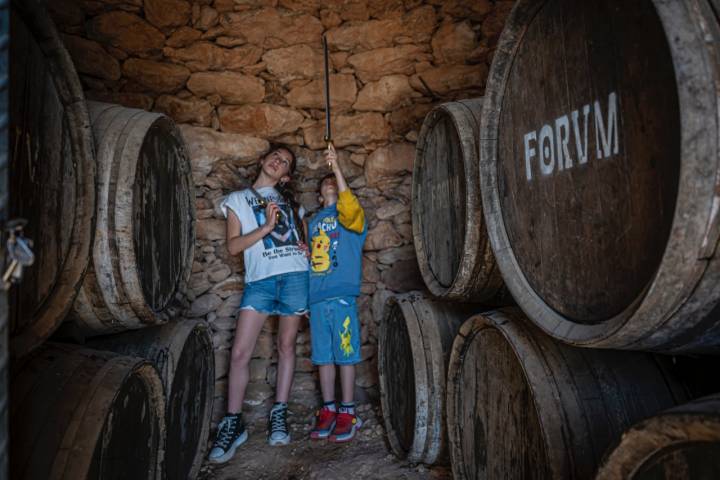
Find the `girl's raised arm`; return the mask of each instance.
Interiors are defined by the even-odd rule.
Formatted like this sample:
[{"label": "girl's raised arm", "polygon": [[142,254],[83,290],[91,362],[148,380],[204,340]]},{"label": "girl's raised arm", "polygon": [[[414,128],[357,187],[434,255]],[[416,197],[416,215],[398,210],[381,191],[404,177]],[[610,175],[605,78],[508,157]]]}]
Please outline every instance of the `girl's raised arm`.
[{"label": "girl's raised arm", "polygon": [[232,255],[237,255],[253,245],[271,232],[275,227],[277,220],[276,213],[280,210],[276,203],[270,202],[266,208],[266,223],[248,234],[242,235],[242,226],[240,221],[234,212],[228,207],[226,227],[226,239],[228,251]]}]

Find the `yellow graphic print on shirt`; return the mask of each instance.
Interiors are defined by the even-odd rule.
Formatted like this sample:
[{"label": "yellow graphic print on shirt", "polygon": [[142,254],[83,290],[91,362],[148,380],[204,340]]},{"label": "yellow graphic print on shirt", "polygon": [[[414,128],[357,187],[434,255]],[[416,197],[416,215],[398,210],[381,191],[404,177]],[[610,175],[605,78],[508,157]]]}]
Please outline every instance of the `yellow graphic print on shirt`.
[{"label": "yellow graphic print on shirt", "polygon": [[344,330],[340,334],[341,341],[341,345],[340,345],[344,355],[347,357],[354,353],[354,350],[351,344],[351,333],[349,329],[350,324],[351,320],[349,316],[347,316],[343,323]]},{"label": "yellow graphic print on shirt", "polygon": [[317,235],[312,238],[311,269],[312,267],[313,272],[323,272],[328,270],[330,266],[330,259],[329,255],[330,243],[330,239],[327,235],[324,230],[320,229]]}]

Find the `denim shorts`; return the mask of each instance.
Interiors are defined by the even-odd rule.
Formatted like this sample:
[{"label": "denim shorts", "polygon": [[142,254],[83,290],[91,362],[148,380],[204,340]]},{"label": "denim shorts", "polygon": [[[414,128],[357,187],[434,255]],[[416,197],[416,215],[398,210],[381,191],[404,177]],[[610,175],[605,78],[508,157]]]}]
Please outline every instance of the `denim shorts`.
[{"label": "denim shorts", "polygon": [[308,274],[305,270],[300,272],[293,272],[276,275],[260,280],[246,284],[244,290],[240,310],[252,310],[271,315],[289,316],[294,315],[302,315],[308,312]]},{"label": "denim shorts", "polygon": [[330,364],[343,365],[357,364],[361,361],[360,350],[360,328],[355,297],[347,296],[329,299],[310,305],[310,327],[312,352],[311,359],[314,365],[326,365]]}]

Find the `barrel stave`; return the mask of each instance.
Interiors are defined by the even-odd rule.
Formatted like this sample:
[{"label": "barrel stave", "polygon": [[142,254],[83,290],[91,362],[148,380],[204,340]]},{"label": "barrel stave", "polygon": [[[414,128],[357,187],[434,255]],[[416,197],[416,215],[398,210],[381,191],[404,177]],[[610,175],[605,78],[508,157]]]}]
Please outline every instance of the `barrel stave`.
[{"label": "barrel stave", "polygon": [[391,448],[396,455],[411,462],[431,464],[447,463],[447,445],[445,421],[445,396],[447,364],[453,337],[464,320],[476,306],[472,305],[453,305],[432,300],[417,291],[389,298],[386,305],[378,336],[378,362],[381,398],[386,430]]},{"label": "barrel stave", "polygon": [[99,191],[98,224],[103,225],[94,246],[92,267],[73,310],[73,320],[80,331],[89,336],[145,327],[165,323],[178,313],[191,270],[194,250],[194,190],[188,158],[180,132],[169,118],[161,114],[96,102],[88,102],[98,151],[99,173],[98,187]]},{"label": "barrel stave", "polygon": [[630,352],[580,349],[555,342],[534,326],[516,309],[505,309],[473,317],[462,326],[453,346],[449,367],[447,397],[448,433],[454,478],[592,478],[607,447],[619,438],[624,429],[639,419],[686,400],[688,394],[680,383],[649,354]]},{"label": "barrel stave", "polygon": [[[718,141],[717,88],[720,83],[717,42],[705,40],[720,38],[717,17],[706,2],[664,2],[647,0],[630,5],[612,0],[588,3],[559,0],[522,0],[515,5],[500,40],[487,83],[480,137],[480,183],[489,235],[504,280],[520,307],[548,334],[573,345],[668,352],[717,352],[720,335],[716,320],[708,315],[720,301],[715,251],[720,234],[715,204]],[[571,162],[560,164],[569,155],[559,147],[566,132]],[[587,159],[580,163],[581,145],[587,147]],[[582,126],[590,127],[584,139]]]},{"label": "barrel stave", "polygon": [[165,471],[167,478],[195,478],[202,463],[209,433],[214,387],[214,359],[212,341],[207,325],[199,321],[181,320],[161,326],[95,338],[87,342],[89,347],[147,359],[153,362],[161,377],[166,397],[166,418]]},{"label": "barrel stave", "polygon": [[713,394],[667,410],[653,417],[644,420],[632,426],[613,449],[609,451],[597,476],[597,480],[632,479],[636,480],[667,479],[688,480],[708,478],[716,478],[720,472],[720,395]]},{"label": "barrel stave", "polygon": [[70,309],[86,269],[94,232],[95,187],[95,160],[89,120],[81,86],[71,60],[41,2],[31,0],[26,2],[13,1],[10,14],[13,41],[9,43],[11,63],[17,66],[10,74],[10,88],[13,92],[9,104],[9,168],[13,175],[13,181],[9,186],[9,218],[27,218],[26,237],[34,240],[35,264],[24,270],[23,283],[13,287],[9,300],[10,308],[9,323],[12,355],[19,356],[27,354],[54,332]]},{"label": "barrel stave", "polygon": [[83,479],[88,478],[142,478],[153,479],[159,475],[163,456],[164,404],[161,382],[153,366],[148,362],[104,352],[99,352],[66,345],[47,343],[17,365],[12,375],[11,404],[11,473],[13,478]]},{"label": "barrel stave", "polygon": [[479,98],[446,103],[436,107],[426,116],[419,135],[413,172],[413,235],[421,274],[431,293],[439,298],[475,301],[491,301],[503,292],[502,283],[486,234],[477,182],[478,175],[477,138],[483,101]]}]

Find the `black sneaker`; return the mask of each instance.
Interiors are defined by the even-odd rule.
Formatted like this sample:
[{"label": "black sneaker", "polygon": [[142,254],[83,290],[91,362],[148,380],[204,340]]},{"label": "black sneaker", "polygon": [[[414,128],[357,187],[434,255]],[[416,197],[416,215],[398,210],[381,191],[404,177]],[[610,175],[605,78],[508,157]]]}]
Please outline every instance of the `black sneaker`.
[{"label": "black sneaker", "polygon": [[211,463],[222,463],[226,462],[232,458],[236,449],[248,439],[248,434],[246,430],[240,414],[228,415],[223,418],[218,427],[217,437],[214,443],[208,458]]},{"label": "black sneaker", "polygon": [[281,445],[287,445],[290,441],[290,436],[287,424],[287,404],[276,404],[271,409],[269,417],[269,429],[268,444],[272,446]]}]

